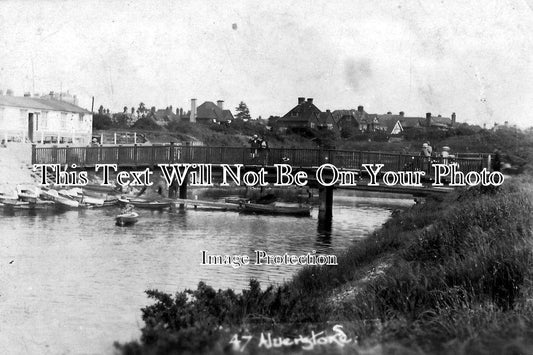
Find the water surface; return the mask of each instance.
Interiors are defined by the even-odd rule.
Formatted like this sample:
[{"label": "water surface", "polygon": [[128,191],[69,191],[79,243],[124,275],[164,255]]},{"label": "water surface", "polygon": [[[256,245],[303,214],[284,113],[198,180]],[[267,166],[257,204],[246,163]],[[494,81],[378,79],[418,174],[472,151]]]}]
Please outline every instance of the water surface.
[{"label": "water surface", "polygon": [[263,285],[287,281],[297,270],[298,266],[279,266],[249,265],[236,269],[229,266],[200,266],[202,249],[214,254],[249,254],[252,258],[254,250],[261,249],[274,254],[304,254],[315,250],[319,253],[339,255],[354,240],[363,237],[383,223],[394,209],[412,205],[411,200],[353,196],[336,192],[331,226],[318,223],[317,210],[308,218],[241,215],[235,212],[192,210],[173,212],[158,212],[139,210],[141,220],[133,227],[118,227],[114,225],[114,215],[118,212],[117,208],[58,212],[0,211],[0,348],[2,353],[70,354],[87,353],[111,353],[113,340],[124,341],[138,339],[143,324],[140,309],[150,303],[144,292],[150,288],[172,293],[187,288],[195,288],[201,279],[216,288],[232,287],[238,292],[247,286],[250,278],[257,278]]}]

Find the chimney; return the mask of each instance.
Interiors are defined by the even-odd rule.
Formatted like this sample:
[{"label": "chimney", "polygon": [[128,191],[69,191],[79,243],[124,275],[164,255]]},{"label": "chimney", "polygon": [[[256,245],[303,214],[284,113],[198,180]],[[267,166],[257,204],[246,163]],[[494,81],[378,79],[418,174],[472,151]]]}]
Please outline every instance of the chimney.
[{"label": "chimney", "polygon": [[49,96],[50,99],[54,99],[55,93],[54,95],[54,91],[50,91]]},{"label": "chimney", "polygon": [[427,113],[426,114],[426,126],[429,127],[431,126],[431,113],[429,112]]},{"label": "chimney", "polygon": [[222,100],[218,100],[217,102],[217,106],[222,110],[223,110],[223,105],[224,101]]},{"label": "chimney", "polygon": [[298,105],[299,105],[305,102],[305,97],[299,97],[298,100]]},{"label": "chimney", "polygon": [[400,111],[399,113],[400,117],[404,117],[404,111]]},{"label": "chimney", "polygon": [[13,90],[11,89],[7,89],[6,94],[8,96],[13,96]]},{"label": "chimney", "polygon": [[308,98],[307,101],[309,104],[313,104],[313,98]]},{"label": "chimney", "polygon": [[190,122],[196,122],[196,113],[197,115],[196,106],[196,99],[191,99],[191,107]]},{"label": "chimney", "polygon": [[504,123],[505,127],[508,127],[508,121],[505,121]]},{"label": "chimney", "polygon": [[358,106],[357,111],[358,111],[362,113],[364,111],[364,107],[362,106]]},{"label": "chimney", "polygon": [[454,111],[451,116],[451,120],[453,126],[454,125],[456,124],[456,115]]},{"label": "chimney", "polygon": [[31,97],[31,96],[30,92],[24,92],[24,97]]}]

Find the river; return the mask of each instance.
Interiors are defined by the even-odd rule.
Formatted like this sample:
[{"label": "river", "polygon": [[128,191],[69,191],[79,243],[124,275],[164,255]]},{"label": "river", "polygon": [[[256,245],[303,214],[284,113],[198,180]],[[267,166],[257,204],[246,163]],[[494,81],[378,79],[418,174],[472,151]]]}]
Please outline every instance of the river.
[{"label": "river", "polygon": [[114,215],[118,212],[117,208],[59,212],[45,211],[32,212],[0,210],[0,353],[62,354],[111,353],[113,341],[123,342],[138,339],[143,325],[140,309],[151,303],[143,292],[148,289],[157,289],[171,293],[188,288],[195,288],[201,280],[216,288],[233,288],[239,292],[247,286],[250,278],[258,279],[264,287],[271,282],[277,284],[289,279],[298,270],[299,266],[246,265],[236,269],[229,265],[201,266],[201,249],[213,254],[240,254],[253,256],[253,250],[261,249],[273,254],[305,254],[314,250],[318,253],[338,255],[355,240],[363,237],[381,225],[390,215],[392,210],[411,206],[412,199],[355,196],[349,192],[335,192],[332,226],[319,225],[316,211],[308,218],[243,215],[233,212],[191,210],[171,212],[140,211],[140,220],[134,227],[118,227],[114,225]]}]

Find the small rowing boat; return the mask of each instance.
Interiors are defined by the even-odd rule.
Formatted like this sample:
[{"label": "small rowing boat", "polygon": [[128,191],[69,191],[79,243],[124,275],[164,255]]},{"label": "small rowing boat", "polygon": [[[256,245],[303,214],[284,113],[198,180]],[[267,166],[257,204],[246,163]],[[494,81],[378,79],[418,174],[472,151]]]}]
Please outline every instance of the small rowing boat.
[{"label": "small rowing boat", "polygon": [[240,205],[240,212],[243,213],[268,214],[273,215],[280,215],[303,216],[310,216],[310,214],[312,207],[308,206],[282,206],[271,204],[267,205],[261,204],[248,203],[244,203]]},{"label": "small rowing boat", "polygon": [[128,212],[116,216],[115,221],[116,221],[116,225],[121,226],[126,226],[135,224],[138,220],[138,218],[139,214],[135,212]]},{"label": "small rowing boat", "polygon": [[118,200],[119,204],[123,205],[130,204],[137,208],[157,210],[168,208],[172,206],[172,201],[159,201],[155,200],[135,199],[131,199],[124,197],[120,197]]}]

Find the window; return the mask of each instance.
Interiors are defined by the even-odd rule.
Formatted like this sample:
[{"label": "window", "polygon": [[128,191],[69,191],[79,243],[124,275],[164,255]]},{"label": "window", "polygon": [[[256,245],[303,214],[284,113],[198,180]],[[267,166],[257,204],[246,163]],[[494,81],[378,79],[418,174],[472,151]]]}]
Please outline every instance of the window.
[{"label": "window", "polygon": [[63,112],[61,112],[60,126],[62,129],[66,129],[67,121],[67,113]]},{"label": "window", "polygon": [[327,129],[330,130],[334,129],[333,128],[333,124],[328,123],[327,125]]},{"label": "window", "polygon": [[312,129],[315,128],[315,123],[311,122],[310,125],[310,126]]},{"label": "window", "polygon": [[83,124],[84,120],[84,115],[85,114],[81,113],[79,115],[79,122],[80,126]]},{"label": "window", "polygon": [[47,129],[48,117],[48,111],[42,111],[41,114],[41,128],[44,129],[42,130]]}]

